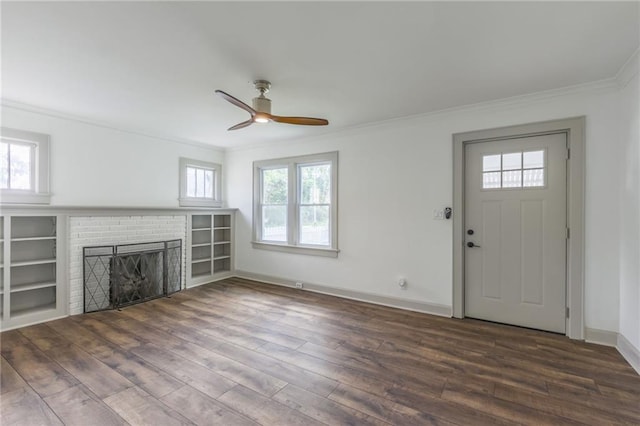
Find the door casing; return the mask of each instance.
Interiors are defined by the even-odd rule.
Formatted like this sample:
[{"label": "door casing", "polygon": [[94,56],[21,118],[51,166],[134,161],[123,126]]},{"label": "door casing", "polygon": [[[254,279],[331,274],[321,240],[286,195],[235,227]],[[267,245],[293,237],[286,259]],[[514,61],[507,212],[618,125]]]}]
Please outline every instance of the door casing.
[{"label": "door casing", "polygon": [[472,143],[554,133],[565,133],[570,154],[567,164],[567,225],[570,233],[567,245],[567,291],[566,298],[569,315],[566,319],[566,335],[573,339],[584,339],[584,178],[585,156],[585,116],[491,129],[453,134],[453,185],[453,299],[453,317],[464,318],[464,269],[465,263],[464,254],[464,219],[465,145]]}]

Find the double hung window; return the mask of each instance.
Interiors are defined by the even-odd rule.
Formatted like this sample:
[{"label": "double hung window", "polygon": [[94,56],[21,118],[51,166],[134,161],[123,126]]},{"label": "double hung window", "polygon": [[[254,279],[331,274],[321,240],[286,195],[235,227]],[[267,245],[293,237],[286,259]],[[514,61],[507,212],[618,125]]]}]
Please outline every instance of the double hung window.
[{"label": "double hung window", "polygon": [[337,257],[337,152],[254,162],[254,247],[290,252]]}]

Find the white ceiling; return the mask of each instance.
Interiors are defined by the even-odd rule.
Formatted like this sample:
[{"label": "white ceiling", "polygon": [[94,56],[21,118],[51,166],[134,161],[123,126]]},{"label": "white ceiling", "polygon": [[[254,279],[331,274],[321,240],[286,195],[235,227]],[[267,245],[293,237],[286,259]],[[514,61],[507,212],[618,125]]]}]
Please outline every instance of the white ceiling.
[{"label": "white ceiling", "polygon": [[[373,122],[611,78],[639,46],[639,2],[549,2],[409,2],[405,3],[369,2],[135,2],[101,3],[89,2],[2,2],[2,99],[49,109],[122,128],[163,136],[227,147],[301,137]],[[249,103],[255,92],[251,83],[257,77],[272,81],[273,114],[329,118],[329,127],[294,126],[272,123],[227,133],[226,128],[248,118],[247,114],[213,94],[219,88]]]}]

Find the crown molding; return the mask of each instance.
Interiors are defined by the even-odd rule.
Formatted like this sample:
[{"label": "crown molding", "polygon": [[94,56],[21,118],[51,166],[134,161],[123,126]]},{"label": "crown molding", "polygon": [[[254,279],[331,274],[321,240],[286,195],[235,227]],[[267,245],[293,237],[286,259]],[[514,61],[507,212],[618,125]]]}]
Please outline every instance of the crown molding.
[{"label": "crown molding", "polygon": [[418,114],[392,118],[375,122],[368,122],[340,128],[317,135],[286,139],[270,142],[256,143],[234,147],[222,147],[198,141],[160,135],[136,129],[119,127],[113,124],[98,121],[57,111],[2,98],[0,102],[2,106],[15,109],[58,118],[150,138],[215,150],[222,153],[229,152],[248,151],[261,148],[308,143],[319,140],[324,140],[332,135],[346,135],[364,130],[388,126],[397,123],[407,124],[431,121],[452,115],[494,109],[503,109],[534,102],[539,102],[557,97],[603,90],[620,90],[623,79],[628,78],[624,84],[630,80],[638,71],[638,50],[625,64],[615,77],[581,84],[488,101],[459,106]]},{"label": "crown molding", "polygon": [[227,152],[247,151],[259,148],[308,143],[318,140],[326,139],[332,135],[346,135],[366,129],[373,129],[399,123],[404,124],[423,123],[438,120],[452,115],[493,109],[497,110],[515,107],[521,105],[548,100],[553,98],[583,93],[587,93],[599,91],[617,91],[620,87],[616,77],[586,83],[510,97],[459,106],[429,112],[354,125],[337,129],[317,135],[308,136],[300,138],[225,148]]},{"label": "crown molding", "polygon": [[630,57],[620,69],[616,75],[615,78],[619,88],[623,88],[639,73],[640,69],[640,46]]},{"label": "crown molding", "polygon": [[10,99],[2,98],[0,103],[3,107],[37,114],[66,120],[116,131],[149,138],[175,143],[188,145],[215,150],[221,153],[225,152],[224,148],[203,142],[194,140],[167,136],[132,128],[121,127],[110,123],[93,120],[88,118],[62,112],[16,101]]}]

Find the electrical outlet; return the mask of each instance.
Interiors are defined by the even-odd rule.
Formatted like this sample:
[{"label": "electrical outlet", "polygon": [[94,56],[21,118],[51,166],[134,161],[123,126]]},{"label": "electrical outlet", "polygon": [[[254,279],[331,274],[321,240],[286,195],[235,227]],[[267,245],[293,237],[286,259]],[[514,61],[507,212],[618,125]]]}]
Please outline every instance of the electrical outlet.
[{"label": "electrical outlet", "polygon": [[303,283],[301,282],[296,282],[295,287],[298,289],[302,289],[303,287]]},{"label": "electrical outlet", "polygon": [[445,213],[443,209],[433,209],[432,214],[433,219],[436,220],[444,220],[445,216]]}]

